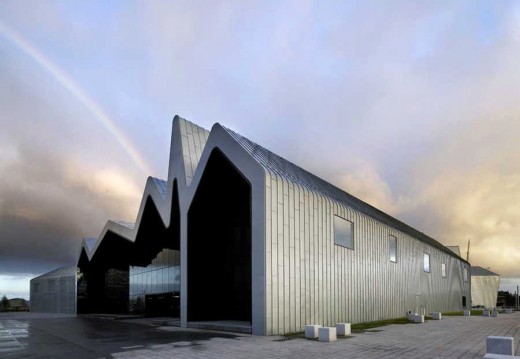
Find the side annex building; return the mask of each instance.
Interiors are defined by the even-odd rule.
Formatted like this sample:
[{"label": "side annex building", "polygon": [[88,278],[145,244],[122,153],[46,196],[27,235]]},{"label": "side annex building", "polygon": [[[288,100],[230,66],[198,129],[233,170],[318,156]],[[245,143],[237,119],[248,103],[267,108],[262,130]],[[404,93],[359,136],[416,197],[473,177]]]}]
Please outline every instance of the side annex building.
[{"label": "side annex building", "polygon": [[274,335],[301,331],[306,324],[334,325],[339,322],[365,322],[406,316],[407,311],[450,312],[469,308],[471,304],[471,283],[468,262],[432,238],[375,208],[218,123],[208,131],[176,115],[173,124],[168,179],[148,178],[135,223],[108,221],[97,240],[83,241],[78,255],[77,272],[77,313],[112,313],[132,311],[152,314],[178,316],[182,327],[211,327],[211,323],[240,323],[240,330],[259,335]]}]

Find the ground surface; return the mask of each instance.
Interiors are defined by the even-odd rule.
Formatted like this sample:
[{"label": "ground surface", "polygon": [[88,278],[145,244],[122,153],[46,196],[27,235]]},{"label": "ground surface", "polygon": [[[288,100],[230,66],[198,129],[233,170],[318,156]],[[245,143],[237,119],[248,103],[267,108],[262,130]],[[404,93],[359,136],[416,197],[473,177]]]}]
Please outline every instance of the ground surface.
[{"label": "ground surface", "polygon": [[262,337],[198,330],[152,326],[148,320],[116,320],[104,319],[23,314],[0,314],[0,358],[13,359],[29,358],[82,359],[113,358],[275,358],[461,358],[482,358],[485,352],[486,335],[515,336],[515,353],[520,354],[518,347],[520,340],[520,312],[495,318],[487,317],[447,317],[441,321],[430,321],[424,324],[392,325],[380,328],[376,331],[357,334],[350,338],[331,343],[323,343],[302,339],[279,341],[280,337]]}]

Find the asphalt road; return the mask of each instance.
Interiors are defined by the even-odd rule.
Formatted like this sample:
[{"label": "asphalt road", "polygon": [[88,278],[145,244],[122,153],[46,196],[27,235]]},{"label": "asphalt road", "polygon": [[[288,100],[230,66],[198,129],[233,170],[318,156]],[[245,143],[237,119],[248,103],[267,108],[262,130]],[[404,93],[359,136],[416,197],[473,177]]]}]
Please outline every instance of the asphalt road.
[{"label": "asphalt road", "polygon": [[85,359],[112,358],[111,353],[143,349],[159,344],[176,343],[183,347],[191,345],[197,345],[196,341],[218,338],[234,339],[237,335],[205,331],[180,330],[172,331],[162,330],[155,326],[143,324],[137,324],[130,321],[122,321],[106,319],[78,317],[34,318],[14,315],[7,317],[0,317],[0,358],[7,359],[51,358],[56,359]]}]

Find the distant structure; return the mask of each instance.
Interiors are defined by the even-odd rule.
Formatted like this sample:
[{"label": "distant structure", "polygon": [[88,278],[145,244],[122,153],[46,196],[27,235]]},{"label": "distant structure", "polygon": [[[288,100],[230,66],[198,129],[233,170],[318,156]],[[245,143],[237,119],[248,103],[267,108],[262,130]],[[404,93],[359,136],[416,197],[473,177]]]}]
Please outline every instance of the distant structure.
[{"label": "distant structure", "polygon": [[13,299],[9,299],[9,311],[29,311],[29,302],[22,298],[11,298]]},{"label": "distant structure", "polygon": [[470,270],[471,272],[471,283],[472,303],[472,307],[478,307],[493,308],[497,306],[497,300],[500,281],[500,276],[497,274],[487,269],[477,266],[471,266]]},{"label": "distant structure", "polygon": [[110,313],[140,311],[153,315],[179,316],[181,327],[215,328],[264,335],[274,335],[302,331],[306,323],[330,326],[343,322],[355,323],[402,317],[409,311],[450,312],[469,308],[471,301],[469,263],[434,239],[362,201],[218,123],[209,131],[177,116],[173,122],[168,178],[164,180],[150,177],[147,182],[135,223],[108,221],[95,242],[83,241],[78,258],[77,283],[77,313]]},{"label": "distant structure", "polygon": [[458,246],[446,246],[446,247],[458,256],[461,257],[460,247]]},{"label": "distant structure", "polygon": [[61,268],[31,279],[30,284],[30,296],[31,312],[59,313],[76,314],[76,266],[72,267]]}]

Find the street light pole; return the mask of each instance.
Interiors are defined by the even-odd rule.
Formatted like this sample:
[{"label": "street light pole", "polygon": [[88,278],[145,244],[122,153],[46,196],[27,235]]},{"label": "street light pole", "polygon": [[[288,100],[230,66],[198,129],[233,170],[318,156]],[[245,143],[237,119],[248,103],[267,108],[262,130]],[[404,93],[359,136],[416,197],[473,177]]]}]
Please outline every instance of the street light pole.
[{"label": "street light pole", "polygon": [[518,296],[519,292],[518,294],[518,289],[520,289],[520,286],[517,285],[516,288],[516,299],[515,297],[516,311],[518,312]]}]

